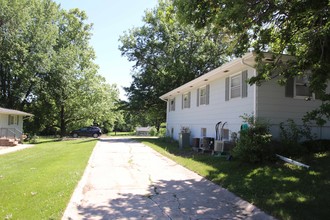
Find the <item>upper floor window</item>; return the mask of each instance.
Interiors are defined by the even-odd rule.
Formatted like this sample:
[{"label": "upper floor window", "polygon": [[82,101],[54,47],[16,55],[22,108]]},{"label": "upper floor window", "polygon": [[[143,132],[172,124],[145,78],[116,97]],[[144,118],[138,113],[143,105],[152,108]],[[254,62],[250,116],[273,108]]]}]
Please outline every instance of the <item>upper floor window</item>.
[{"label": "upper floor window", "polygon": [[175,98],[171,99],[169,101],[169,111],[175,111]]},{"label": "upper floor window", "polygon": [[197,106],[202,105],[208,105],[209,103],[210,90],[210,86],[208,85],[202,87],[197,90]]},{"label": "upper floor window", "polygon": [[307,97],[311,96],[311,94],[310,90],[308,86],[308,78],[306,77],[296,77],[295,80],[295,96],[298,97]]},{"label": "upper floor window", "polygon": [[206,103],[206,86],[201,88],[200,89],[200,105],[205,105]]},{"label": "upper floor window", "polygon": [[241,91],[241,76],[239,73],[238,75],[232,76],[230,79],[230,98],[233,98],[240,97]]},{"label": "upper floor window", "polygon": [[231,99],[239,97],[243,97],[241,98],[247,97],[248,93],[247,86],[248,73],[247,71],[243,71],[239,74],[237,74],[226,78],[225,81],[225,99],[227,102],[230,98]]},{"label": "upper floor window", "polygon": [[182,95],[182,108],[190,108],[190,105],[191,93],[189,92]]},{"label": "upper floor window", "polygon": [[285,95],[286,97],[303,98],[308,98],[312,97],[314,99],[315,97],[313,93],[310,90],[308,86],[308,77],[305,76],[301,77],[298,76],[294,78],[288,78],[287,81],[285,89]]}]

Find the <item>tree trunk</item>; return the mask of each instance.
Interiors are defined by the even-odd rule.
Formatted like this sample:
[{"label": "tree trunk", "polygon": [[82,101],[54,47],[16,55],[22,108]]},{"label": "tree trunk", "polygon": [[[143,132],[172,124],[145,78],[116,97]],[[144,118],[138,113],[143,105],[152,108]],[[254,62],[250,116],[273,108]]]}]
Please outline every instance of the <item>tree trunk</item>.
[{"label": "tree trunk", "polygon": [[61,137],[64,137],[66,134],[66,127],[65,118],[65,114],[64,110],[65,110],[63,103],[61,106],[60,117],[60,131],[61,129],[60,133]]}]

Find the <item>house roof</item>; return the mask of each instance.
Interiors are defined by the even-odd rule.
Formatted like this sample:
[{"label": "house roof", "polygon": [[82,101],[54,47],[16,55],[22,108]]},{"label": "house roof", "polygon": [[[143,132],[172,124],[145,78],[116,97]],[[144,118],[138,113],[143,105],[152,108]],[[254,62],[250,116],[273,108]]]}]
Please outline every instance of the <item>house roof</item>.
[{"label": "house roof", "polygon": [[21,111],[11,109],[1,108],[0,106],[0,114],[16,115],[27,116],[33,116],[33,114],[28,113]]},{"label": "house roof", "polygon": [[[181,86],[176,88],[169,92],[159,97],[165,101],[170,99],[174,97],[179,94],[182,94],[189,91],[193,88],[197,88],[204,85],[208,82],[227,76],[233,74],[242,69],[243,66],[247,67],[254,68],[256,63],[255,60],[257,54],[254,52],[249,52],[244,55],[240,58],[237,58],[231,61],[226,63],[219,67]],[[274,54],[270,53],[264,53],[264,59],[263,57],[264,62],[274,62]],[[292,57],[287,55],[282,55],[278,58],[284,60],[292,59]]]}]

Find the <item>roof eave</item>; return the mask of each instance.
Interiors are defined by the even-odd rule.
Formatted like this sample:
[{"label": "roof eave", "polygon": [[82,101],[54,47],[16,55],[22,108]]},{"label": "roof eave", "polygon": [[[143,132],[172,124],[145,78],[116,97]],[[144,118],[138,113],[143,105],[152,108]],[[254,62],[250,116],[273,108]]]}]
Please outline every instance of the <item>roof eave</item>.
[{"label": "roof eave", "polygon": [[222,76],[228,74],[228,73],[232,67],[238,64],[244,65],[243,60],[250,59],[248,58],[252,58],[256,55],[252,52],[245,54],[242,58],[238,58],[226,63],[215,69],[214,69],[207,73],[195,79],[190,81],[183,85],[159,97],[161,99],[165,101],[166,101],[172,97],[174,97],[178,94],[182,94],[189,91],[190,90],[195,87],[201,86],[201,85],[205,84],[205,82],[213,80]]}]

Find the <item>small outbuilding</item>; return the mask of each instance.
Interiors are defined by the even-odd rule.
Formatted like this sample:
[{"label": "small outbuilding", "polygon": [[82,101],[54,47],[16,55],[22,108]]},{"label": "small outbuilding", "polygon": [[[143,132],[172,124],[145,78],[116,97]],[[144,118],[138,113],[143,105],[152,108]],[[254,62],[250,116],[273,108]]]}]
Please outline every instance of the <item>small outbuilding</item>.
[{"label": "small outbuilding", "polygon": [[149,134],[151,127],[136,127],[136,135],[139,136],[148,136],[151,134]]}]

